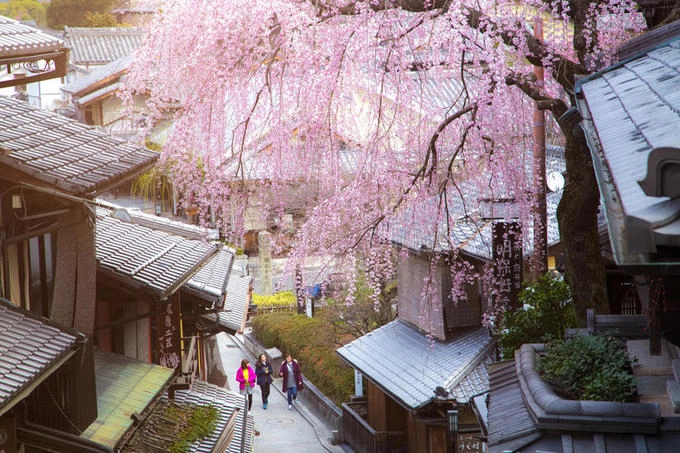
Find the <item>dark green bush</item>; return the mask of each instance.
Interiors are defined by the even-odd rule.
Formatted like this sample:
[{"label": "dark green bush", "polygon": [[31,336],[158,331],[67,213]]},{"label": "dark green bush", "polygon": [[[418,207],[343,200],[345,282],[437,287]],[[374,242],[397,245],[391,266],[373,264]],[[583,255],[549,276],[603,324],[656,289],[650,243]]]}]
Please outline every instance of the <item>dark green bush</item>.
[{"label": "dark green bush", "polygon": [[325,320],[318,318],[313,318],[288,312],[275,312],[277,313],[261,314],[255,317],[252,322],[252,333],[264,347],[277,347],[284,354],[289,353],[298,360],[305,378],[310,380],[322,392],[339,406],[343,402],[347,402],[354,389],[354,374],[352,368],[345,364],[335,352],[336,346],[333,329]]},{"label": "dark green bush", "polygon": [[547,342],[552,339],[562,339],[566,328],[577,326],[568,286],[563,280],[554,277],[549,274],[540,275],[538,282],[527,284],[518,296],[522,307],[516,311],[504,313],[498,338],[498,342],[503,358],[511,359],[514,353],[522,344]]},{"label": "dark green bush", "polygon": [[582,400],[633,402],[637,400],[635,379],[631,372],[631,361],[636,360],[630,357],[623,342],[610,332],[604,334],[587,336],[578,335],[565,340],[555,340],[546,344],[546,353],[538,359],[537,370],[544,379],[556,381],[561,388],[566,389],[573,399]]}]

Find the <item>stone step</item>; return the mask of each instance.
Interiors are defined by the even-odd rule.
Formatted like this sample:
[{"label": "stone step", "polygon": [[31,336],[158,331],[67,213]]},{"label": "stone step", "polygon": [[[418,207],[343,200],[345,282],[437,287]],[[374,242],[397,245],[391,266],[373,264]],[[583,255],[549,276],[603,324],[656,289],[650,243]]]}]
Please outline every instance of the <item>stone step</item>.
[{"label": "stone step", "polygon": [[672,362],[672,370],[676,381],[680,381],[680,359],[673,359]]},{"label": "stone step", "polygon": [[666,392],[670,399],[674,413],[680,414],[680,382],[677,380],[668,380],[666,384]]}]

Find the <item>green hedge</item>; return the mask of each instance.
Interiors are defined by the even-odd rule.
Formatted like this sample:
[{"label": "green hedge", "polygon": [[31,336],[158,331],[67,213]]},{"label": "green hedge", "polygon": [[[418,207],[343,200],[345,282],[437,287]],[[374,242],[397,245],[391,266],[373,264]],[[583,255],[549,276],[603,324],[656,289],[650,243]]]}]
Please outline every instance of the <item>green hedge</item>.
[{"label": "green hedge", "polygon": [[334,332],[331,326],[323,320],[287,312],[277,312],[257,315],[252,322],[252,333],[265,348],[276,347],[284,354],[289,354],[298,360],[305,378],[310,380],[322,392],[339,406],[348,400],[354,389],[354,373],[351,367],[345,364],[335,352],[336,346]]},{"label": "green hedge", "polygon": [[297,299],[292,291],[282,291],[271,295],[261,295],[254,292],[252,296],[252,303],[262,307],[296,307]]}]

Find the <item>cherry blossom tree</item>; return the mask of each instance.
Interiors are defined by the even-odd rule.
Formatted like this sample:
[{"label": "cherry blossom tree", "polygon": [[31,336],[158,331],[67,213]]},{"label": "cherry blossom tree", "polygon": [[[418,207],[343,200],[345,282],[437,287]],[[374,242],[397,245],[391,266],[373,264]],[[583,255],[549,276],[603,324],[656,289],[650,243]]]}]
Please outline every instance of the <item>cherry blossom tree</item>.
[{"label": "cherry blossom tree", "polygon": [[[537,106],[548,114],[548,142],[564,146],[568,177],[558,214],[566,261],[566,275],[580,316],[589,307],[608,312],[596,221],[599,195],[583,133],[569,118],[577,78],[612,63],[615,46],[646,28],[642,16],[629,0],[480,1],[420,0],[222,0],[168,0],[149,25],[147,38],[127,76],[124,98],[145,92],[148,96],[146,116],[149,125],[169,111],[177,112],[172,132],[163,148],[162,161],[184,203],[196,205],[204,218],[213,217],[226,237],[242,238],[246,209],[256,207],[265,219],[281,219],[285,213],[303,212],[290,253],[291,270],[311,256],[329,256],[351,262],[385,263],[390,235],[398,230],[436,232],[479,208],[479,199],[463,196],[471,192],[494,198],[514,198],[521,207],[519,217],[524,224],[531,224],[536,187],[531,171],[533,113]],[[535,67],[543,68],[544,78],[537,78]]]}]

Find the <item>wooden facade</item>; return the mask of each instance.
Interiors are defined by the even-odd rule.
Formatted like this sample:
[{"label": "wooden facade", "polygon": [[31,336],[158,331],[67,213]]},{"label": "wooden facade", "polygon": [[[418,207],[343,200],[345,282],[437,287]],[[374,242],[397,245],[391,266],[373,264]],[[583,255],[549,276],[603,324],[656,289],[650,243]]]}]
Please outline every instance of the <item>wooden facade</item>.
[{"label": "wooden facade", "polygon": [[[482,314],[486,309],[484,293],[481,282],[466,284],[463,290],[468,300],[453,301],[451,296],[452,282],[452,271],[451,264],[443,260],[433,264],[436,268],[432,279],[428,278],[432,264],[430,255],[422,253],[411,253],[401,258],[399,265],[399,304],[398,309],[399,317],[407,321],[436,338],[445,341],[460,328],[475,327],[481,324]],[[467,263],[480,273],[483,262],[470,259]],[[428,294],[428,298],[423,298],[423,294]]]},{"label": "wooden facade", "polygon": [[[7,175],[22,176],[0,168],[0,236],[0,294],[18,307],[88,335],[92,333],[94,325],[94,294],[95,288],[94,235],[88,210],[83,202],[37,189],[18,186],[19,181],[6,179]],[[15,409],[21,414],[18,424],[28,422],[71,433],[77,433],[89,425],[97,416],[97,407],[93,351],[91,344],[84,344],[74,356],[24,400],[22,406]]]}]

